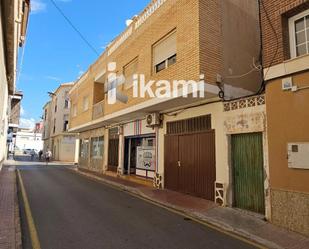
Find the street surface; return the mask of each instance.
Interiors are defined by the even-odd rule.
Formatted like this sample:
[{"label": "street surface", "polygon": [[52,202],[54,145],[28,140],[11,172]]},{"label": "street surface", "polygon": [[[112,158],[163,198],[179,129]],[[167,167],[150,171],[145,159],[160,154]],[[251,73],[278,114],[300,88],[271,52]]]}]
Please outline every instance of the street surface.
[{"label": "street surface", "polygon": [[[100,248],[107,249],[120,249],[124,248],[149,249],[175,249],[246,248],[254,248],[253,246],[235,238],[181,216],[170,211],[147,202],[122,191],[115,189],[77,174],[65,166],[47,165],[37,163],[25,162],[18,165],[25,188],[34,222],[42,249],[96,249]],[[23,201],[19,193],[19,200],[22,211],[22,226],[24,249],[32,248]]]}]

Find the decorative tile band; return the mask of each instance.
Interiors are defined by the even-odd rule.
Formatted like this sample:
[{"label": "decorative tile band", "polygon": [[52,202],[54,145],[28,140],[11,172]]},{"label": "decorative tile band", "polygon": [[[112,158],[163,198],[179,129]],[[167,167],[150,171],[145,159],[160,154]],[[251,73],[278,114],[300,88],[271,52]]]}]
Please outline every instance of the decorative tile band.
[{"label": "decorative tile band", "polygon": [[265,96],[263,95],[258,95],[260,96],[249,97],[251,98],[241,99],[236,101],[232,101],[224,103],[224,111],[226,112],[235,110],[240,109],[252,107],[258,106],[265,105],[266,101],[265,100]]},{"label": "decorative tile band", "polygon": [[162,189],[163,187],[163,175],[162,175],[158,173],[156,173],[154,178],[153,181],[153,186],[158,189]]}]

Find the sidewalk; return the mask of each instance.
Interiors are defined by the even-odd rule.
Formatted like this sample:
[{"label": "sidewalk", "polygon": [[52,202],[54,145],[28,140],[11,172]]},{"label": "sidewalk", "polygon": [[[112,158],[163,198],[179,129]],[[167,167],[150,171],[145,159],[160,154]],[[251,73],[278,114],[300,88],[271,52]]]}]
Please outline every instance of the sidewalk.
[{"label": "sidewalk", "polygon": [[[22,156],[15,156],[15,159],[17,160],[8,160],[7,159],[6,164],[13,164],[17,166],[21,165],[24,166],[30,165],[31,166],[37,166],[46,164],[47,163],[43,160],[39,161],[37,157],[33,160],[28,156],[20,155]],[[55,161],[51,161],[47,164],[52,166],[56,165],[67,166],[73,166],[76,164],[73,162],[69,162]]]},{"label": "sidewalk", "polygon": [[221,230],[227,231],[263,245],[268,248],[278,248],[301,249],[305,249],[309,248],[309,238],[293,232],[282,229],[267,222],[258,216],[252,215],[236,209],[219,207],[213,202],[172,191],[168,190],[159,190],[120,178],[93,173],[82,170],[76,170],[76,172],[87,177],[106,183],[112,186],[139,196],[165,207],[169,208],[182,213],[194,219],[201,221]]},{"label": "sidewalk", "polygon": [[15,167],[10,161],[5,163],[0,173],[0,248],[3,249],[22,248],[21,234],[18,204],[16,182]]}]

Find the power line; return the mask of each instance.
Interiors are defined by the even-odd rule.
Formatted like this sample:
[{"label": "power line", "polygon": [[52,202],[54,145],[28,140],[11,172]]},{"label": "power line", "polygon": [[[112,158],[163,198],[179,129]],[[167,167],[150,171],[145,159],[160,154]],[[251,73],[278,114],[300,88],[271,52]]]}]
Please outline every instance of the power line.
[{"label": "power line", "polygon": [[[264,75],[264,79],[265,79],[269,71],[271,66],[273,65],[275,60],[278,53],[279,47],[279,40],[277,32],[270,17],[267,9],[264,4],[264,2],[263,0],[259,0],[259,2],[263,9],[265,14],[266,19],[275,37],[276,45],[275,51],[272,58],[270,62],[267,70]],[[262,32],[262,31],[263,30],[259,31]]]},{"label": "power line", "polygon": [[16,82],[16,87],[18,87],[21,75],[21,73],[23,68],[24,58],[26,46],[26,39],[25,39],[22,50],[22,53],[19,66],[18,68]]},{"label": "power line", "polygon": [[94,53],[98,56],[100,55],[98,51],[96,50],[94,46],[91,45],[91,44],[86,38],[78,29],[72,22],[65,14],[61,9],[56,3],[54,0],[50,0],[51,2],[58,11],[68,23],[80,37]]}]

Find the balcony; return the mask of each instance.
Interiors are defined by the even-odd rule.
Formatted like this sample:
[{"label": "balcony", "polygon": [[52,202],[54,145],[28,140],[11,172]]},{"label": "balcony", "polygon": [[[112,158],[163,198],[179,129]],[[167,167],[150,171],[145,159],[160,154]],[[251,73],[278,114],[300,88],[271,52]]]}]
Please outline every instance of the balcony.
[{"label": "balcony", "polygon": [[100,102],[99,102],[95,104],[94,104],[93,108],[92,119],[95,120],[99,118],[103,117],[104,113],[104,100]]}]

